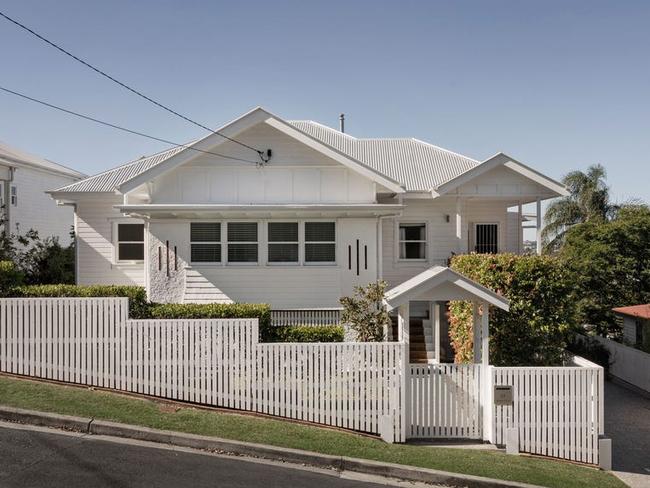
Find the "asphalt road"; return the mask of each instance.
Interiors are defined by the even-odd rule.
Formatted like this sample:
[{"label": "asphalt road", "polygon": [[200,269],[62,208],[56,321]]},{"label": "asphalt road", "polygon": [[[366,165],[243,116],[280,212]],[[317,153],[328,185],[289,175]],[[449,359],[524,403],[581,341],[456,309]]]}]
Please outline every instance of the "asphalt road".
[{"label": "asphalt road", "polygon": [[[161,446],[135,441],[113,440],[96,436],[60,432],[46,429],[0,423],[0,488],[48,487],[84,488],[179,487],[258,487],[271,488],[275,487],[352,488],[374,488],[386,486],[386,482],[368,482],[363,479],[346,479],[335,473],[321,470],[287,466],[282,464],[224,456],[168,446]],[[393,486],[406,486],[401,483]]]}]

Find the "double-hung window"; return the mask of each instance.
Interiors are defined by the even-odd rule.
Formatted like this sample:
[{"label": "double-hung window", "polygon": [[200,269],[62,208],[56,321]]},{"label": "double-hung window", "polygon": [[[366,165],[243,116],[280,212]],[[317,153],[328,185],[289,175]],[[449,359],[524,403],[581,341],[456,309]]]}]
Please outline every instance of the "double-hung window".
[{"label": "double-hung window", "polygon": [[17,206],[18,201],[17,188],[16,186],[11,186],[11,193],[10,197],[11,205],[13,206]]},{"label": "double-hung window", "polygon": [[117,262],[132,261],[140,261],[144,260],[144,224],[135,223],[117,223]]},{"label": "double-hung window", "polygon": [[422,223],[399,223],[399,260],[426,260],[426,224]]},{"label": "double-hung window", "polygon": [[257,222],[228,222],[227,227],[227,249],[228,263],[258,263],[258,226]]},{"label": "double-hung window", "polygon": [[335,222],[305,222],[305,242],[304,246],[305,252],[305,263],[310,264],[334,264],[336,261],[336,237]]},{"label": "double-hung window", "polygon": [[268,263],[292,263],[297,264],[299,261],[299,243],[298,222],[268,222]]},{"label": "double-hung window", "polygon": [[196,222],[190,224],[190,233],[191,261],[195,263],[221,263],[221,222]]}]

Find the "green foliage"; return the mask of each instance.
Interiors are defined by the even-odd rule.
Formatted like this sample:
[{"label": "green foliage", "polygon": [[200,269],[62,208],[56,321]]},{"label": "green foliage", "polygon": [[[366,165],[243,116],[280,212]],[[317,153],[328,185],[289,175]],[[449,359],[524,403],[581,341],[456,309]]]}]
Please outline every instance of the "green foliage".
[{"label": "green foliage", "polygon": [[32,297],[127,297],[129,300],[129,313],[130,317],[135,319],[148,318],[149,312],[149,305],[147,301],[146,292],[144,288],[136,286],[104,285],[86,285],[51,284],[47,285],[32,285],[20,286],[13,288],[10,292],[10,296],[27,298]]},{"label": "green foliage", "polygon": [[271,317],[269,305],[265,304],[236,303],[228,304],[220,303],[198,304],[182,304],[172,303],[168,304],[156,303],[151,303],[148,308],[148,312],[149,318],[168,319],[193,319],[216,318],[259,318],[259,325],[260,335],[263,341],[271,335]]},{"label": "green foliage", "polygon": [[24,276],[23,273],[16,269],[15,264],[11,261],[0,261],[0,297],[8,296],[11,289],[22,284],[24,280]]},{"label": "green foliage", "polygon": [[266,340],[268,342],[343,342],[344,338],[344,330],[342,326],[338,325],[318,326],[297,325],[295,326],[279,326],[271,327],[269,331],[270,333]]},{"label": "green foliage", "polygon": [[621,331],[611,308],[650,302],[650,208],[642,205],[622,207],[616,219],[606,222],[587,222],[573,227],[567,234],[565,243],[559,255],[565,266],[575,274],[575,285],[579,318],[584,323],[594,325],[598,334],[615,336]]},{"label": "green foliage", "polygon": [[366,287],[355,287],[355,293],[353,297],[341,297],[340,302],[343,306],[341,318],[342,323],[347,324],[356,332],[357,340],[363,342],[381,342],[384,338],[384,332],[391,324],[390,317],[383,303],[383,299],[387,284],[383,281],[378,281],[367,285]]},{"label": "green foliage", "polygon": [[24,234],[0,233],[0,260],[12,261],[24,276],[24,281],[29,284],[54,284],[58,283],[71,284],[75,282],[75,247],[74,240],[69,247],[61,247],[57,237],[48,237],[42,240],[36,230],[30,230]]},{"label": "green foliage", "polygon": [[[557,258],[545,256],[520,256],[512,254],[472,254],[455,256],[452,260],[451,267],[466,276],[508,298],[510,302],[510,312],[490,307],[490,363],[500,366],[535,365],[560,365],[563,361],[567,343],[576,326],[575,315],[573,277]],[[472,359],[472,315],[470,302],[453,301],[450,306],[450,337],[455,350],[457,362],[466,362]]]},{"label": "green foliage", "polygon": [[585,222],[603,222],[616,216],[619,207],[610,202],[609,188],[606,183],[606,171],[602,165],[591,165],[586,172],[578,171],[573,171],[569,173],[562,179],[562,183],[568,188],[570,195],[559,199],[549,205],[544,216],[545,224],[542,234],[545,251],[554,252],[561,248],[564,242],[567,230],[577,224]]}]

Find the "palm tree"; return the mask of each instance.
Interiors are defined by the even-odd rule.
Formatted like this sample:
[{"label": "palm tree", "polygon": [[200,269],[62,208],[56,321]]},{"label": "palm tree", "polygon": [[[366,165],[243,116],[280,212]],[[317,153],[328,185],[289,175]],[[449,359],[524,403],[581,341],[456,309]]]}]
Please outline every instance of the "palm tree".
[{"label": "palm tree", "polygon": [[567,174],[562,180],[563,184],[568,188],[570,195],[553,202],[547,209],[544,218],[545,226],[542,232],[545,252],[552,252],[558,250],[563,244],[566,233],[571,226],[588,221],[599,220],[605,221],[615,217],[619,207],[611,203],[610,199],[609,188],[605,181],[606,177],[606,170],[602,165],[598,164],[589,167],[586,172],[579,171],[573,171]]}]

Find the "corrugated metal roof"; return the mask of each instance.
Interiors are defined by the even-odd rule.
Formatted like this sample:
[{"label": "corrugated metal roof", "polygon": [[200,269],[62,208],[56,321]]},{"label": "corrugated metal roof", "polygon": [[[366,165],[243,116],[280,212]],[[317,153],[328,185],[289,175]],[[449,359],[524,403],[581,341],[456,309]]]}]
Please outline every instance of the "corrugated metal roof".
[{"label": "corrugated metal roof", "polygon": [[[386,139],[359,139],[312,121],[288,121],[291,125],[315,139],[364,164],[378,172],[404,185],[407,191],[428,191],[479,165],[478,161],[412,138]],[[55,191],[58,192],[112,192],[123,183],[180,152],[184,147],[176,147],[148,157],[139,159]]]},{"label": "corrugated metal roof", "polygon": [[479,162],[472,159],[413,138],[379,139],[359,139],[312,121],[288,121],[292,125],[315,138],[360,161],[405,186],[407,191],[428,191],[477,166]]},{"label": "corrugated metal roof", "polygon": [[184,146],[179,146],[153,155],[135,160],[113,169],[103,172],[62,188],[55,190],[57,192],[114,192],[118,186],[145,171],[157,165],[183,150]]},{"label": "corrugated metal roof", "polygon": [[75,170],[54,162],[21,150],[4,143],[0,142],[0,159],[4,159],[11,164],[13,162],[36,168],[45,170],[74,178],[80,179],[86,177],[86,175]]}]

